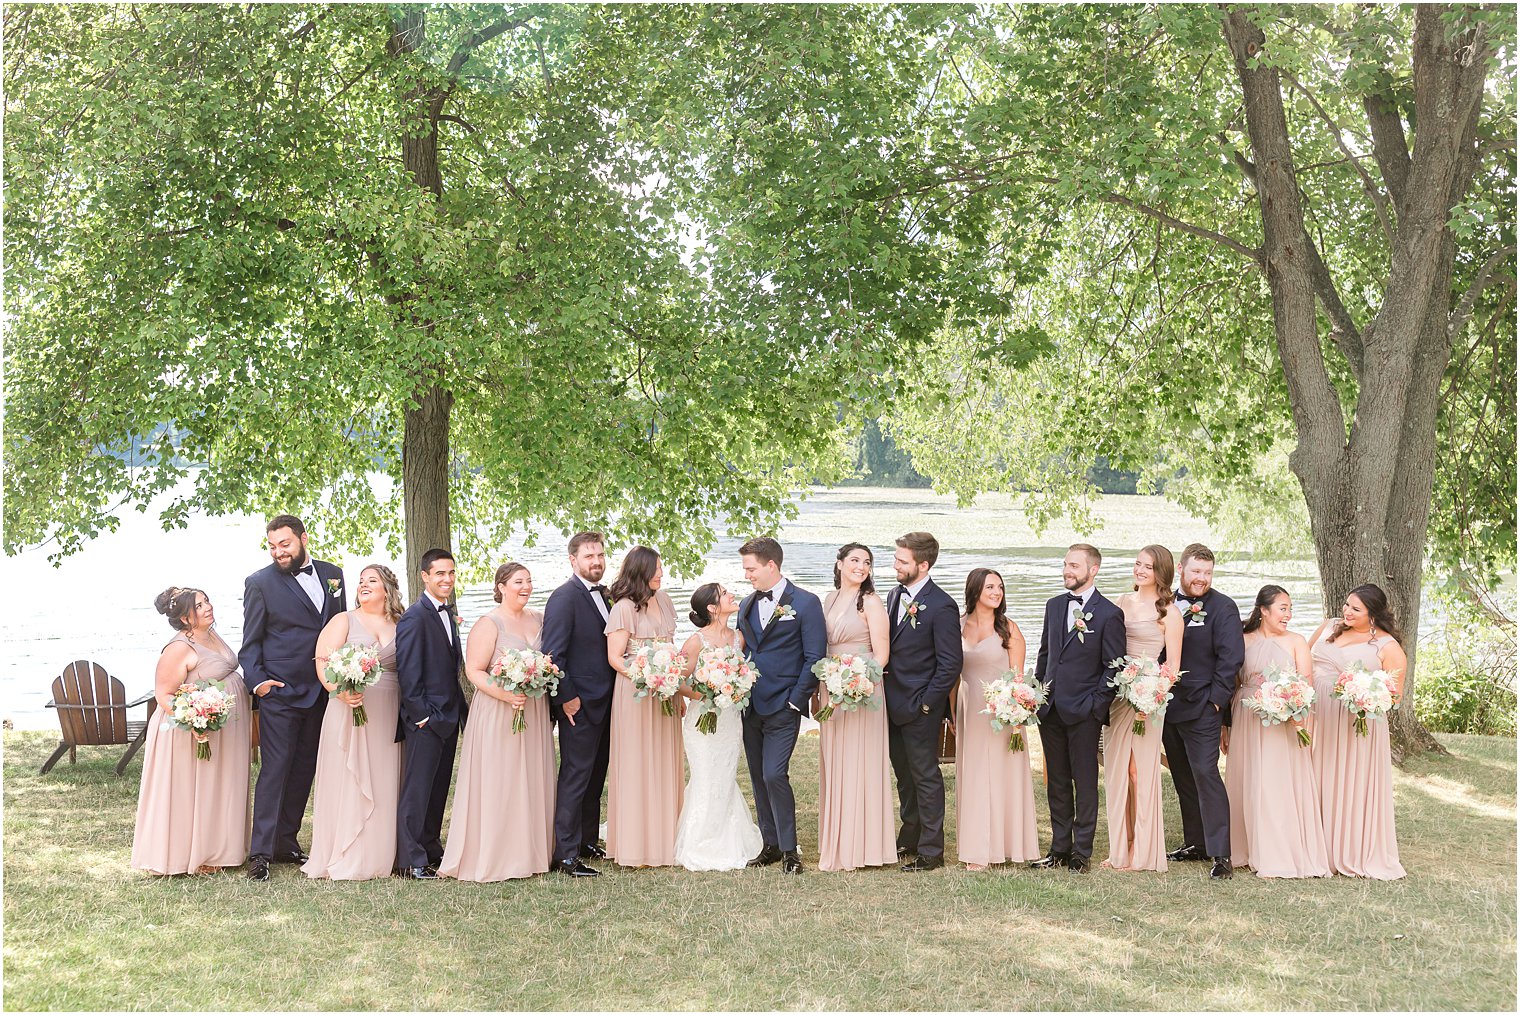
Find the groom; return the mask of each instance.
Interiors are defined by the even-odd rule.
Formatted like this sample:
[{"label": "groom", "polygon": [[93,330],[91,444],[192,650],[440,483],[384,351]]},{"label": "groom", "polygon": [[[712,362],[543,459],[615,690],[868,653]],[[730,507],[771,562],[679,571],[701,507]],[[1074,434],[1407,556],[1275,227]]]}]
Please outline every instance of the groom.
[{"label": "groom", "polygon": [[902,823],[897,840],[898,856],[914,855],[900,870],[912,872],[932,870],[943,866],[945,790],[939,763],[939,735],[949,695],[962,670],[963,654],[959,614],[954,600],[933,582],[928,573],[937,560],[940,545],[930,532],[911,532],[897,539],[893,566],[899,583],[889,595],[886,606],[890,628],[890,652],[884,678],[888,718],[889,755],[898,785]]},{"label": "groom", "polygon": [[737,621],[751,660],[759,672],[743,720],[743,737],[763,843],[762,851],[747,864],[753,868],[782,862],[786,874],[801,874],[802,868],[797,839],[794,795],[789,780],[789,764],[800,728],[800,722],[818,682],[811,668],[826,654],[827,638],[824,614],[817,596],[790,583],[780,572],[783,550],[775,539],[762,537],[749,540],[740,547],[744,576],[756,590],[741,603]]},{"label": "groom", "polygon": [[238,655],[244,681],[256,701],[260,717],[260,765],[255,791],[247,878],[260,882],[268,881],[270,862],[304,863],[308,858],[296,840],[314,778],[321,729],[328,699],[315,668],[317,638],[328,621],[345,609],[343,572],[334,564],[309,558],[307,533],[300,518],[283,513],[268,521],[266,536],[272,563],[245,579],[243,641]]},{"label": "groom", "polygon": [[1185,618],[1179,667],[1182,671],[1167,710],[1161,739],[1178,797],[1183,821],[1184,845],[1166,855],[1170,861],[1212,860],[1211,880],[1232,878],[1229,807],[1228,795],[1218,770],[1221,725],[1228,725],[1236,677],[1244,661],[1244,643],[1239,609],[1230,597],[1212,588],[1215,555],[1208,547],[1194,542],[1184,549],[1180,563],[1180,586],[1175,599]]}]

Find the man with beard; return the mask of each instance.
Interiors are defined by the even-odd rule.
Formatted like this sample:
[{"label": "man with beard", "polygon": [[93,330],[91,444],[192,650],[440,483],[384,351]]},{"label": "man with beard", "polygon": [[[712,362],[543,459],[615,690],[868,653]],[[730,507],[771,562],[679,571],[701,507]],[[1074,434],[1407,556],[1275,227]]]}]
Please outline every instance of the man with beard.
[{"label": "man with beard", "polygon": [[611,608],[606,588],[601,582],[607,565],[602,533],[586,531],[572,536],[568,548],[572,577],[551,594],[545,606],[540,646],[563,673],[556,692],[550,699],[551,711],[558,726],[560,754],[554,821],[554,868],[574,877],[596,877],[600,872],[581,861],[607,856],[598,841],[601,799],[608,772],[610,740],[610,709],[615,673],[609,661],[605,628]]},{"label": "man with beard", "polygon": [[1244,661],[1244,638],[1239,608],[1230,597],[1212,588],[1215,555],[1208,547],[1197,543],[1185,547],[1180,560],[1180,586],[1175,598],[1185,620],[1180,660],[1169,661],[1163,652],[1161,659],[1182,671],[1165,714],[1162,743],[1179,800],[1185,844],[1166,855],[1172,861],[1212,860],[1210,878],[1218,880],[1232,877],[1228,795],[1218,769],[1222,725],[1228,725],[1235,682]]},{"label": "man with beard", "polygon": [[317,638],[328,621],[346,608],[343,572],[334,564],[309,558],[306,531],[300,518],[283,513],[268,522],[266,533],[272,564],[248,577],[245,582],[243,640],[238,656],[244,679],[260,713],[260,767],[255,789],[248,878],[261,882],[269,880],[269,862],[303,863],[308,859],[297,838],[314,777],[321,728],[328,697],[318,677],[315,658]]}]

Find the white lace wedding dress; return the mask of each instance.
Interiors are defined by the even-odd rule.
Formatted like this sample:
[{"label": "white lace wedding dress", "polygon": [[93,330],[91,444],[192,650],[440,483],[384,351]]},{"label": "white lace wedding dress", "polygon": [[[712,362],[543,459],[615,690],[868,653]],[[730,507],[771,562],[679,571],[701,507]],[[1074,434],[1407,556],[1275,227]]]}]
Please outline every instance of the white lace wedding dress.
[{"label": "white lace wedding dress", "polygon": [[[690,774],[679,819],[675,848],[675,860],[689,871],[739,870],[762,849],[762,836],[738,787],[737,772],[742,746],[742,719],[737,709],[730,708],[719,711],[716,731],[712,734],[700,734],[695,728],[699,709],[690,700],[682,724],[682,736]],[[710,647],[703,636],[704,647]]]}]

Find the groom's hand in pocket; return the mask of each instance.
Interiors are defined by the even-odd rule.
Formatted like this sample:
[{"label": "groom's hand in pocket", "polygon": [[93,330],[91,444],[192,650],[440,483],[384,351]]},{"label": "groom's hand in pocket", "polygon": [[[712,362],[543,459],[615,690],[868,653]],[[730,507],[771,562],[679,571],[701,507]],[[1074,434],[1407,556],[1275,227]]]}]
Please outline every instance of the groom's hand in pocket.
[{"label": "groom's hand in pocket", "polygon": [[282,681],[271,679],[263,682],[255,689],[255,693],[260,697],[264,697],[277,687],[282,688],[286,686]]},{"label": "groom's hand in pocket", "polygon": [[574,717],[580,711],[581,705],[581,698],[578,696],[561,703],[560,707],[563,714],[571,726],[576,726]]}]

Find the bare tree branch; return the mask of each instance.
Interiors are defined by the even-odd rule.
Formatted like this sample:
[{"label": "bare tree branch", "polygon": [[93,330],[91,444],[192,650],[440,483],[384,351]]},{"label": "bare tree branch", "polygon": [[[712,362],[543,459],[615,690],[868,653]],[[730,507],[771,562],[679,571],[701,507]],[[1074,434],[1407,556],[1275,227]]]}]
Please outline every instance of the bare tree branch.
[{"label": "bare tree branch", "polygon": [[1293,74],[1284,69],[1280,72],[1290,85],[1306,98],[1326,125],[1336,146],[1354,167],[1362,181],[1364,189],[1373,203],[1386,238],[1391,247],[1395,238],[1394,224],[1388,210],[1388,198],[1376,184],[1344,142],[1340,125],[1331,117],[1318,100]]},{"label": "bare tree branch", "polygon": [[1403,205],[1410,167],[1410,154],[1401,116],[1391,100],[1383,96],[1369,94],[1363,101],[1372,133],[1374,150],[1382,175],[1396,206]]},{"label": "bare tree branch", "polygon": [[1453,312],[1448,327],[1448,337],[1454,340],[1466,326],[1471,316],[1478,298],[1482,291],[1488,284],[1497,266],[1506,259],[1515,255],[1517,249],[1515,244],[1511,244],[1491,253],[1484,263],[1474,281],[1469,287],[1458,306]]}]

